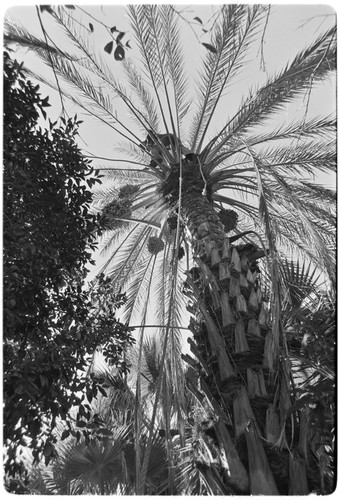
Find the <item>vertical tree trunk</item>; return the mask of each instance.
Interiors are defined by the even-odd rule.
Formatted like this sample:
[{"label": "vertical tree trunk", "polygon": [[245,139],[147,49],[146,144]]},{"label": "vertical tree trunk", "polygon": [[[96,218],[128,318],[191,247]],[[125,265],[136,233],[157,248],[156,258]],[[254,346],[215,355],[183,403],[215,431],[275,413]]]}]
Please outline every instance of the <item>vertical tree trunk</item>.
[{"label": "vertical tree trunk", "polygon": [[[203,376],[204,370],[200,370],[200,392],[204,394],[206,402],[213,408],[217,423],[215,427],[219,449],[225,451],[229,471],[215,458],[214,469],[218,470],[218,479],[223,478],[226,493],[231,485],[236,493],[275,495],[280,493],[270,466],[270,458],[279,456],[270,444],[285,435],[285,423],[282,405],[281,388],[285,391],[288,380],[282,379],[279,374],[267,369],[265,358],[268,350],[266,338],[269,332],[267,318],[268,312],[260,289],[258,269],[255,262],[251,262],[251,253],[244,252],[241,246],[231,246],[220,219],[205,196],[193,189],[184,192],[182,198],[182,211],[193,240],[196,267],[187,277],[187,293],[195,309],[195,319],[191,327],[195,344],[191,351],[199,352],[199,357],[208,373]],[[284,473],[288,477],[288,461],[284,459],[286,451],[282,449]],[[269,366],[278,366],[276,358]],[[208,473],[213,475],[213,467]]]}]

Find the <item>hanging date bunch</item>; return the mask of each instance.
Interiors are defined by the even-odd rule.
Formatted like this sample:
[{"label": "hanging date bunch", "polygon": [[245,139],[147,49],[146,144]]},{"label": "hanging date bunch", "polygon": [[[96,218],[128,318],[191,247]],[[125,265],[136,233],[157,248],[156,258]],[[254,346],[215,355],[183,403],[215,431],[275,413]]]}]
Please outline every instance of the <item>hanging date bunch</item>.
[{"label": "hanging date bunch", "polygon": [[102,212],[101,222],[106,229],[111,229],[111,230],[120,228],[124,226],[126,222],[120,219],[130,218],[132,214],[131,203],[129,200],[123,200],[122,198],[118,198],[113,200],[105,206]]},{"label": "hanging date bunch", "polygon": [[101,215],[101,222],[103,226],[107,229],[118,229],[122,227],[126,224],[126,221],[120,219],[129,219],[132,215],[132,211],[133,195],[139,190],[139,186],[128,184],[121,187],[118,194],[118,198],[114,199],[103,208]]},{"label": "hanging date bunch", "polygon": [[238,221],[238,215],[235,211],[228,209],[221,209],[218,215],[221,221],[224,226],[225,232],[227,233],[235,229],[237,225]]},{"label": "hanging date bunch", "polygon": [[165,245],[162,239],[156,236],[151,236],[148,241],[147,246],[148,250],[151,254],[155,255],[162,251],[163,251]]}]

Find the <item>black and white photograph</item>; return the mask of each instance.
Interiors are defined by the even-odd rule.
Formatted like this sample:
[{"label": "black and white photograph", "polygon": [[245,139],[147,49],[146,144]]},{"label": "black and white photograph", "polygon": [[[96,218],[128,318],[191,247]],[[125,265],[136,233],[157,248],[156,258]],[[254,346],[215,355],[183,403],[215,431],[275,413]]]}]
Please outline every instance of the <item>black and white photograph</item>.
[{"label": "black and white photograph", "polygon": [[221,496],[301,496],[334,494],[337,484],[336,343],[337,241],[337,13],[330,3],[127,3],[86,3],[47,5],[25,2],[3,6],[3,173],[2,177],[3,265],[3,386],[3,491],[4,495]]}]

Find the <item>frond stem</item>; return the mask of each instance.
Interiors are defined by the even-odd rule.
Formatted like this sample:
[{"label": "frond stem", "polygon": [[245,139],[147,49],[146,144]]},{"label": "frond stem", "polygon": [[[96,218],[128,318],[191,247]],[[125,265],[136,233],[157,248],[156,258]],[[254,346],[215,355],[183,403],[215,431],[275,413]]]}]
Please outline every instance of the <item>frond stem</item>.
[{"label": "frond stem", "polygon": [[59,82],[53,63],[49,47],[48,41],[47,34],[42,21],[38,6],[36,6],[37,15],[39,20],[40,26],[42,30],[44,36],[47,49],[48,56],[53,72],[55,78],[58,91],[61,103],[62,110],[62,114],[66,117],[66,113],[63,101],[62,94]]}]

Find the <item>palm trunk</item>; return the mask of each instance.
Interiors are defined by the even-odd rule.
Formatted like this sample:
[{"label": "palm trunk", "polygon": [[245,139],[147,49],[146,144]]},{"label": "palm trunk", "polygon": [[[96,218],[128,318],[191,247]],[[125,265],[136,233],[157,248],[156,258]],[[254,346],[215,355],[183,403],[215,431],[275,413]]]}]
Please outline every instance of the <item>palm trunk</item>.
[{"label": "palm trunk", "polygon": [[[188,276],[186,293],[194,304],[195,320],[191,323],[194,342],[191,352],[199,353],[202,367],[200,371],[200,393],[204,394],[204,404],[212,407],[216,420],[215,433],[221,455],[224,450],[228,464],[228,471],[216,456],[213,468],[209,468],[209,475],[204,475],[206,482],[217,469],[217,475],[209,485],[211,490],[216,482],[220,493],[220,476],[223,482],[225,494],[230,491],[230,484],[235,493],[245,493],[269,495],[286,494],[290,491],[299,491],[295,485],[296,477],[292,473],[294,464],[298,464],[298,473],[303,473],[301,490],[305,493],[307,486],[305,467],[295,457],[289,460],[285,445],[286,412],[290,407],[287,367],[280,371],[276,346],[270,349],[270,332],[267,321],[267,307],[263,300],[259,282],[259,273],[255,261],[251,263],[251,253],[246,254],[241,246],[232,246],[223,229],[221,221],[209,202],[197,189],[183,190],[182,210],[192,237],[196,266]],[[282,450],[276,451],[274,447],[278,441]],[[273,372],[271,367],[278,367],[278,371]],[[271,355],[268,367],[266,359]],[[274,465],[271,471],[270,460]]]},{"label": "palm trunk", "polygon": [[[208,246],[213,241],[216,246],[220,249],[224,241],[225,235],[224,228],[217,214],[209,202],[207,198],[200,193],[199,189],[195,189],[190,186],[190,190],[186,191],[182,199],[182,208],[184,215],[187,220],[187,224],[195,244],[203,243]],[[204,253],[204,249],[201,244],[197,249],[197,253]]]}]

